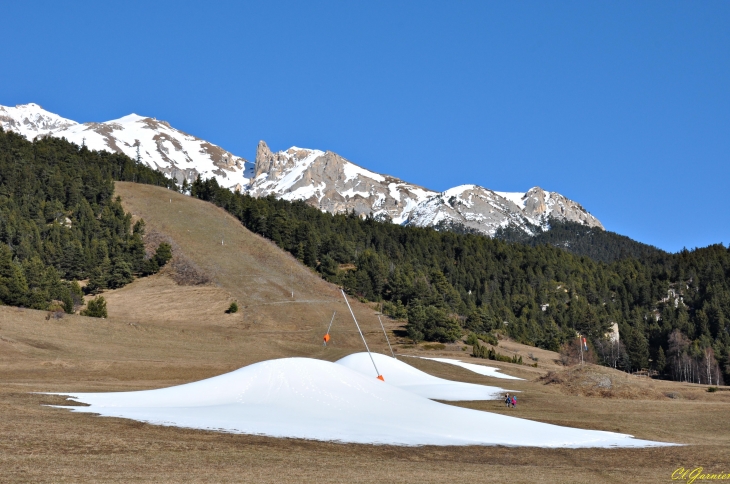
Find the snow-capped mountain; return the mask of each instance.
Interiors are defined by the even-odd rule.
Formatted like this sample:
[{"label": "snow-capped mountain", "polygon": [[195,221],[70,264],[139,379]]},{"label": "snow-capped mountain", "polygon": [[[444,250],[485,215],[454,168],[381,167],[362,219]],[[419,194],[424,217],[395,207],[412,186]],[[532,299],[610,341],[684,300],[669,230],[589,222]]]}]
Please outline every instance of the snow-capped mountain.
[{"label": "snow-capped mountain", "polygon": [[49,134],[54,131],[65,129],[74,126],[78,125],[78,123],[49,112],[43,109],[37,104],[31,103],[12,107],[0,106],[0,125],[5,130],[11,130],[20,134],[31,140],[37,136]]},{"label": "snow-capped mountain", "polygon": [[535,187],[524,193],[497,192],[475,185],[464,185],[439,193],[392,177],[367,170],[334,153],[295,147],[274,154],[262,140],[258,147],[253,178],[247,189],[252,196],[266,196],[270,194],[289,200],[304,200],[322,210],[335,213],[353,210],[359,215],[387,216],[395,223],[426,227],[437,227],[463,226],[492,237],[500,227],[517,227],[530,232],[530,225],[547,227],[550,219],[574,221],[593,227],[603,228],[600,222],[577,203],[559,194]]},{"label": "snow-capped mountain", "polygon": [[404,223],[415,208],[436,193],[387,175],[382,175],[363,168],[334,153],[294,147],[273,154],[263,140],[258,146],[254,174],[247,190],[252,196],[266,196],[270,194],[289,200],[303,200],[325,211],[336,213],[353,210],[358,214],[371,215],[382,218],[389,217],[395,223]]},{"label": "snow-capped mountain", "polygon": [[530,232],[527,223],[546,228],[551,219],[565,220],[581,223],[588,226],[603,228],[602,224],[579,204],[555,192],[548,192],[538,187],[534,187],[525,193],[513,192],[497,192],[475,185],[463,185],[450,189],[431,198],[417,207],[409,217],[408,224],[419,226],[443,226],[447,228],[453,225],[459,225],[492,236],[500,228],[517,227]]},{"label": "snow-capped mountain", "polygon": [[[66,119],[42,109],[39,105],[31,103],[14,107],[0,106],[0,124],[4,129],[17,132],[31,140],[38,136],[62,137],[79,145],[85,145],[90,149],[123,153],[173,177],[180,183],[185,179],[192,182],[199,174],[204,178],[215,177],[220,185],[233,189],[243,190],[251,175],[253,166],[244,159],[208,142],[171,127],[168,122],[132,114],[114,120],[98,123],[79,123]],[[246,177],[246,168],[250,171]]]},{"label": "snow-capped mountain", "polygon": [[335,213],[354,210],[359,215],[371,215],[403,225],[449,227],[462,226],[492,237],[500,227],[517,227],[530,233],[532,225],[546,227],[551,219],[575,221],[591,227],[602,227],[601,223],[580,205],[555,192],[547,192],[536,186],[525,193],[496,192],[476,185],[464,185],[439,193],[390,176],[369,171],[332,152],[292,147],[284,151],[272,152],[263,140],[259,143],[254,164],[215,145],[171,127],[167,122],[134,114],[106,122],[81,124],[49,112],[32,103],[13,107],[0,106],[0,127],[17,132],[32,140],[39,136],[63,137],[79,145],[85,145],[90,149],[123,153],[173,177],[180,183],[193,180],[199,175],[204,178],[214,177],[220,185],[255,196],[273,195],[288,200],[302,200],[324,211]]}]

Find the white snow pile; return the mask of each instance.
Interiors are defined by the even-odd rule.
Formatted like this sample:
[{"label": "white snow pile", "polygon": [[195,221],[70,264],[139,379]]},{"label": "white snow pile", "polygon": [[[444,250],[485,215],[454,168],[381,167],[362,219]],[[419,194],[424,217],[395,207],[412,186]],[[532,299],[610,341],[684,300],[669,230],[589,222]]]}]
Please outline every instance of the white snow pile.
[{"label": "white snow pile", "polygon": [[239,433],[354,443],[408,445],[494,445],[560,447],[639,447],[668,445],[663,443],[639,440],[624,434],[568,428],[447,405],[433,401],[388,383],[371,376],[366,376],[343,365],[309,358],[286,358],[260,362],[223,375],[192,383],[158,390],[112,393],[73,393],[72,399],[89,404],[89,407],[62,407],[78,412],[94,413],[103,416],[127,418],[154,424]]},{"label": "white snow pile", "polygon": [[[387,383],[420,396],[431,399],[449,401],[486,400],[501,399],[506,390],[501,388],[447,380],[430,375],[403,362],[388,356],[376,353],[371,353],[376,365]],[[372,361],[367,353],[356,353],[340,359],[336,363],[347,367],[367,376],[376,376]]]},{"label": "white snow pile", "polygon": [[448,364],[456,365],[471,371],[485,376],[504,379],[519,380],[524,380],[520,378],[501,373],[499,368],[486,366],[463,362],[459,360],[444,358],[437,358],[419,357],[419,358],[436,361]]}]

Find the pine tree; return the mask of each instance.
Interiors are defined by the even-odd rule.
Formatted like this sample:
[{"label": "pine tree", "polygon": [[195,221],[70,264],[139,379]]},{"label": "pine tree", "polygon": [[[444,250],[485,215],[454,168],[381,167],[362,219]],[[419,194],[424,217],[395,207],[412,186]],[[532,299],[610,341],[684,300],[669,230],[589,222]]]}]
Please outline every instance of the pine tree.
[{"label": "pine tree", "polygon": [[108,288],[114,289],[122,287],[129,283],[133,280],[133,274],[130,265],[125,261],[121,259],[117,259],[113,264],[111,273],[108,280]]},{"label": "pine tree", "polygon": [[106,302],[103,296],[97,296],[97,297],[89,301],[86,309],[82,310],[80,314],[84,316],[100,318],[108,318],[107,311]]},{"label": "pine tree", "polygon": [[656,365],[656,370],[660,373],[658,374],[663,374],[666,367],[667,360],[666,359],[665,353],[662,347],[660,346],[657,354]]},{"label": "pine tree", "polygon": [[165,242],[161,242],[157,248],[155,253],[154,258],[157,263],[158,267],[163,267],[172,257],[172,249],[171,245]]}]

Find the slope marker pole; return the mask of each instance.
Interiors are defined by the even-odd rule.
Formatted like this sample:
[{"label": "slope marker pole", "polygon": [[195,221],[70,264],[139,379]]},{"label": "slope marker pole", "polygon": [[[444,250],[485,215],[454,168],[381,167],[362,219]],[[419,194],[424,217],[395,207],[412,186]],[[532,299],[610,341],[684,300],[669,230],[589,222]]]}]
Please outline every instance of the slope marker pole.
[{"label": "slope marker pole", "polygon": [[329,335],[331,327],[333,323],[335,315],[336,315],[336,311],[334,312],[330,322],[326,333],[324,337],[324,342],[323,346],[326,346],[328,341],[329,341],[330,337]]},{"label": "slope marker pole", "polygon": [[369,349],[363,334],[356,319],[353,311],[345,294],[343,289],[340,290],[344,298],[348,308],[351,314],[363,341],[377,374],[377,378],[383,381],[385,380],[378,370],[371,353]]},{"label": "slope marker pole", "polygon": [[391,352],[393,358],[396,359],[392,347],[389,342],[389,339],[383,325],[383,324],[379,314],[378,317],[378,319],[382,328],[387,342]]}]

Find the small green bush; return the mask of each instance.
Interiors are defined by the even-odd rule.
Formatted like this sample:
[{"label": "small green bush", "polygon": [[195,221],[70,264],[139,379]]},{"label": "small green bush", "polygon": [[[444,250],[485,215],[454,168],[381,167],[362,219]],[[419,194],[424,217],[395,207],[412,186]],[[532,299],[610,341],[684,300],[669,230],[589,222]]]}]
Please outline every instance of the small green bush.
[{"label": "small green bush", "polygon": [[231,303],[229,307],[226,311],[227,314],[232,314],[238,312],[239,308],[236,302],[235,301]]},{"label": "small green bush", "polygon": [[496,336],[490,333],[486,333],[484,334],[478,334],[477,337],[481,340],[493,346],[498,346],[498,340]]},{"label": "small green bush", "polygon": [[472,343],[472,356],[480,358],[504,362],[508,362],[518,364],[523,364],[522,356],[518,356],[516,355],[512,357],[506,356],[496,352],[494,349],[486,346],[482,346],[479,342],[479,338],[472,333],[467,339],[467,343]]},{"label": "small green bush", "polygon": [[498,341],[497,337],[490,333],[470,333],[466,340],[466,344],[473,345],[479,341],[487,343],[493,346],[498,346]]},{"label": "small green bush", "polygon": [[709,387],[707,390],[707,392],[717,392],[718,390],[718,388],[716,387]]},{"label": "small green bush", "polygon": [[159,267],[163,267],[172,257],[172,250],[171,245],[165,242],[161,242],[155,252],[154,258],[157,263]]},{"label": "small green bush", "polygon": [[102,295],[97,297],[89,301],[86,308],[79,313],[84,316],[102,318],[107,318],[107,311],[106,302]]}]

